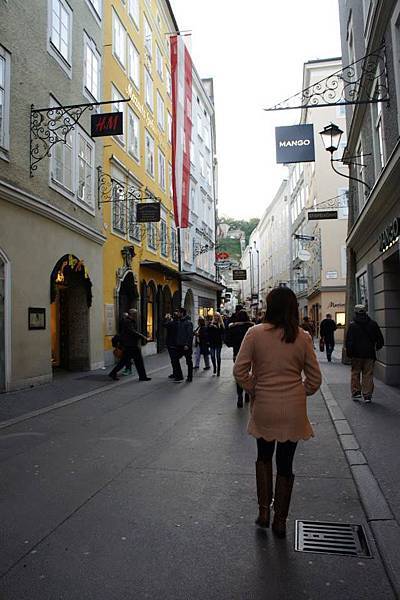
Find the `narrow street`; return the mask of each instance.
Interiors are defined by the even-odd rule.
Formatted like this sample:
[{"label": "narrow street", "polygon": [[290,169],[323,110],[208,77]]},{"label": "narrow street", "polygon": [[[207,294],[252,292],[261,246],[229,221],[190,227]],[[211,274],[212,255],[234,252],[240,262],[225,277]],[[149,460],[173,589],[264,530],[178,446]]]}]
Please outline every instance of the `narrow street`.
[{"label": "narrow street", "polygon": [[[222,376],[219,380],[200,370],[191,385],[170,383],[166,355],[150,383],[131,381],[0,430],[1,457],[1,498],[2,530],[0,600],[161,599],[314,599],[391,599],[395,597],[376,549],[347,463],[321,393],[309,399],[309,414],[317,436],[309,442],[300,444],[295,461],[296,478],[287,540],[276,540],[271,532],[255,528],[256,502],[254,469],[255,443],[246,433],[247,409],[237,410],[230,351],[225,350]],[[315,520],[363,524],[366,528],[373,556],[369,558],[304,553],[294,551],[294,519]],[[334,369],[344,371],[345,367],[334,364]]]}]

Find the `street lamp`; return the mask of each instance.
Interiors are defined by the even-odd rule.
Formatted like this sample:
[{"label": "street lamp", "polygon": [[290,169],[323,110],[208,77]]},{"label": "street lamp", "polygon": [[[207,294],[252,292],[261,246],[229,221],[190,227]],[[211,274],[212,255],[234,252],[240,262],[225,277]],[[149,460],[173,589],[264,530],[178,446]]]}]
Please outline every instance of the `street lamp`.
[{"label": "street lamp", "polygon": [[336,125],[332,123],[329,125],[325,126],[323,130],[320,133],[325,149],[331,153],[331,156],[339,147],[343,131]]}]

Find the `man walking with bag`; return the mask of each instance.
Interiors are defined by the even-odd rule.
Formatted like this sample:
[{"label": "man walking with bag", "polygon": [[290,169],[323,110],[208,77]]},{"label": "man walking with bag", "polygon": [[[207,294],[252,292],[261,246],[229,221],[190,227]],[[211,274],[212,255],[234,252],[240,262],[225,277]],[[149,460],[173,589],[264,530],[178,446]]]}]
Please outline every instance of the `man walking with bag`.
[{"label": "man walking with bag", "polygon": [[320,325],[320,337],[322,342],[322,339],[325,345],[326,353],[328,362],[331,362],[331,358],[335,344],[334,333],[336,329],[336,323],[332,318],[331,314],[327,314],[325,319],[323,319]]},{"label": "man walking with bag", "polygon": [[136,330],[136,320],[137,312],[134,308],[128,310],[128,317],[124,319],[121,326],[120,343],[123,349],[123,356],[122,358],[109,374],[109,377],[114,380],[118,380],[117,372],[125,365],[127,369],[131,364],[131,360],[133,359],[139,377],[139,381],[149,381],[152,379],[147,376],[142,355],[140,344],[143,341],[147,342],[147,338]]},{"label": "man walking with bag", "polygon": [[[365,305],[360,304],[355,306],[354,320],[350,324],[346,336],[345,343],[347,354],[351,360],[351,391],[353,400],[367,403],[371,403],[374,386],[373,379],[374,364],[376,359],[376,351],[382,348],[384,344],[384,339],[378,324],[369,317]],[[362,374],[362,383],[360,380]]]}]

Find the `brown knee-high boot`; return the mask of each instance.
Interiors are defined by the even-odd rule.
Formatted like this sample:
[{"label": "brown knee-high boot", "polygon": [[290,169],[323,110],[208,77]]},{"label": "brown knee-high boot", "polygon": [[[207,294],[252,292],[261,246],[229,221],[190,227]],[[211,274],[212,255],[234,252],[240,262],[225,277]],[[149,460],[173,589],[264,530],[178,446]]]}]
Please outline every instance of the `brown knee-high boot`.
[{"label": "brown knee-high boot", "polygon": [[272,480],[272,461],[266,462],[258,460],[255,462],[256,468],[256,475],[257,493],[259,509],[259,515],[255,522],[258,525],[262,527],[269,527],[270,521],[270,507],[272,500],[273,491],[272,489],[273,485]]},{"label": "brown knee-high boot", "polygon": [[289,476],[285,476],[277,474],[276,479],[274,501],[273,505],[274,509],[274,517],[272,525],[272,530],[277,537],[282,538],[286,537],[286,520],[288,515],[294,479],[294,475]]}]

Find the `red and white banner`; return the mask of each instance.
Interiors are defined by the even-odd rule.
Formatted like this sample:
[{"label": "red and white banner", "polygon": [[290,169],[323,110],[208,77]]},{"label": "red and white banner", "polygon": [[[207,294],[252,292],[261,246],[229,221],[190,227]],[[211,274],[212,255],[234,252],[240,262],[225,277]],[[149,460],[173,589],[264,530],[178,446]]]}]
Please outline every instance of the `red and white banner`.
[{"label": "red and white banner", "polygon": [[177,227],[184,228],[189,227],[189,200],[190,178],[190,147],[192,127],[192,62],[190,54],[184,43],[184,37],[179,35],[170,36],[171,55],[172,99],[172,179],[175,223]]}]

